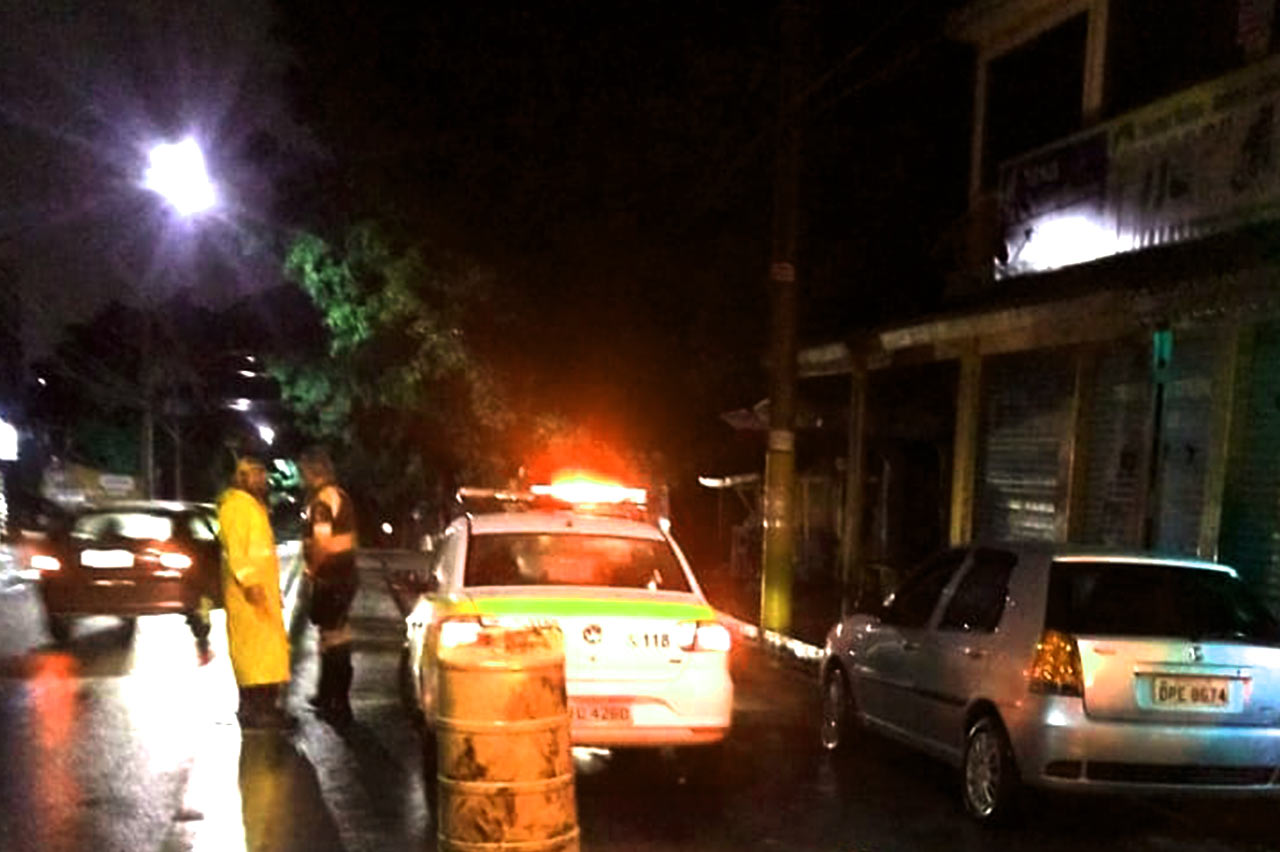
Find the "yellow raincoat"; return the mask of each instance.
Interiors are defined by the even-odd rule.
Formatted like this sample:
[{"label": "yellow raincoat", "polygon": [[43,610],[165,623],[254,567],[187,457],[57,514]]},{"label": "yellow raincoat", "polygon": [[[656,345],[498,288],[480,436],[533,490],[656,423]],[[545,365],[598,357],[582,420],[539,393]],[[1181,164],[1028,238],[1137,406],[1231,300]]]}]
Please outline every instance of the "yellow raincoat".
[{"label": "yellow raincoat", "polygon": [[[218,511],[222,549],[222,573],[230,657],[237,685],[243,687],[287,682],[290,678],[290,656],[288,639],[283,622],[279,570],[274,538],[265,507],[248,492],[232,487],[220,496]],[[259,584],[265,593],[266,605],[261,607],[252,605],[244,596],[244,587]]]}]

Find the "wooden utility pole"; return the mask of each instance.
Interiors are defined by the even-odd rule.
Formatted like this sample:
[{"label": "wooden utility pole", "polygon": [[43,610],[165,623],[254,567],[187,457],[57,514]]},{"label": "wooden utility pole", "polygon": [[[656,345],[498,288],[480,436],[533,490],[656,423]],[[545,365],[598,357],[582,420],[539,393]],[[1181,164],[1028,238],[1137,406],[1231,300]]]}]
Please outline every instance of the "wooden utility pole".
[{"label": "wooden utility pole", "polygon": [[770,351],[772,372],[768,442],[763,500],[763,545],[761,627],[784,633],[790,628],[794,556],[795,420],[797,296],[796,258],[799,170],[801,136],[798,95],[802,89],[802,70],[809,11],[802,0],[782,0],[780,10],[780,66],[778,128],[769,286],[772,322]]}]

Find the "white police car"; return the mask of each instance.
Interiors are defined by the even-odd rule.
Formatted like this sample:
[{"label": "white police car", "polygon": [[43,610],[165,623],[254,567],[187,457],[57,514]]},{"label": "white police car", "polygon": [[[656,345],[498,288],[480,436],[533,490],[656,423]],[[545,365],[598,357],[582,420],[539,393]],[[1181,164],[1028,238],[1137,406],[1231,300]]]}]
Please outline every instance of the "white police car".
[{"label": "white police car", "polygon": [[[667,746],[710,745],[724,740],[730,728],[734,689],[729,672],[730,635],[704,597],[686,559],[663,524],[640,520],[644,491],[578,481],[517,493],[464,489],[461,496],[502,501],[502,509],[465,515],[454,521],[433,548],[431,573],[407,619],[409,685],[429,727],[434,721],[438,650],[473,640],[483,626],[555,623],[564,634],[572,743],[587,746]],[[616,509],[629,507],[631,517],[618,517]]]}]

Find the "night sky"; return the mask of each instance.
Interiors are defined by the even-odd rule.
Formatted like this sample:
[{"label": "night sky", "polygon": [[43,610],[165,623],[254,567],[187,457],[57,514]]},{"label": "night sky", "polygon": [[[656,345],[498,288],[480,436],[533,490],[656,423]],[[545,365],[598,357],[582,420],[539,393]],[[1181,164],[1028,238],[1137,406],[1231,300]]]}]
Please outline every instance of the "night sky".
[{"label": "night sky", "polygon": [[[0,259],[21,282],[28,354],[48,348],[62,323],[82,317],[109,298],[185,291],[214,306],[279,282],[277,259],[256,238],[301,226],[334,236],[352,222],[373,219],[495,270],[497,354],[521,381],[515,391],[545,397],[575,415],[644,423],[643,443],[691,421],[715,424],[716,411],[752,404],[766,392],[762,355],[767,325],[764,278],[768,257],[778,73],[776,6],[736,2],[617,2],[372,4],[321,0],[233,1],[201,5],[136,1],[105,4],[18,1],[0,11],[0,192]],[[940,237],[964,209],[969,57],[936,38],[947,3],[857,4],[812,0],[806,72],[815,83],[805,96],[800,255],[803,338],[822,341],[936,304]],[[148,142],[187,132],[202,139],[228,203],[210,220],[180,224],[136,183]]]}]

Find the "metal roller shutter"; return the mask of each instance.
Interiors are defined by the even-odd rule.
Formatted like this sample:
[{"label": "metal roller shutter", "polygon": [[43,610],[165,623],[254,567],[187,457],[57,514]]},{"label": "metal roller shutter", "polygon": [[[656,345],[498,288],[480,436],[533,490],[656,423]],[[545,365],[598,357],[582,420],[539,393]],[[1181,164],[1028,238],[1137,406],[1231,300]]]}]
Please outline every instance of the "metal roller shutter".
[{"label": "metal roller shutter", "polygon": [[1239,391],[1247,396],[1236,409],[1242,420],[1236,433],[1238,445],[1231,448],[1223,506],[1223,514],[1218,554],[1222,561],[1237,568],[1243,577],[1269,604],[1273,612],[1280,614],[1280,326],[1272,324],[1258,328],[1254,342],[1251,368]]},{"label": "metal roller shutter", "polygon": [[1220,335],[1206,334],[1185,337],[1175,333],[1171,362],[1165,384],[1159,448],[1159,462],[1153,546],[1166,553],[1197,554],[1208,466],[1214,398],[1214,380],[1217,375],[1219,360],[1226,352]]},{"label": "metal roller shutter", "polygon": [[1140,546],[1142,542],[1153,398],[1149,347],[1139,343],[1120,341],[1099,355],[1092,380],[1091,406],[1087,414],[1083,522],[1079,536],[1084,543],[1117,546]]},{"label": "metal roller shutter", "polygon": [[1063,448],[1068,434],[1076,358],[1073,351],[1054,350],[990,357],[984,362],[982,415],[975,500],[975,534],[987,540],[1053,540],[1057,537],[1063,498]]}]

